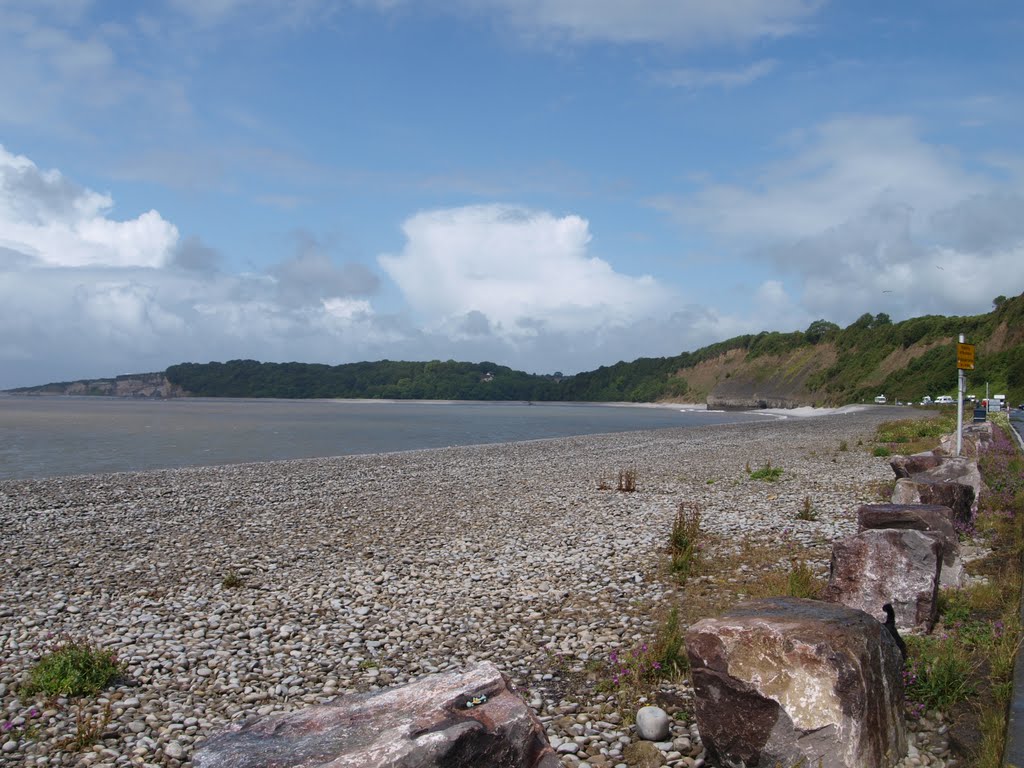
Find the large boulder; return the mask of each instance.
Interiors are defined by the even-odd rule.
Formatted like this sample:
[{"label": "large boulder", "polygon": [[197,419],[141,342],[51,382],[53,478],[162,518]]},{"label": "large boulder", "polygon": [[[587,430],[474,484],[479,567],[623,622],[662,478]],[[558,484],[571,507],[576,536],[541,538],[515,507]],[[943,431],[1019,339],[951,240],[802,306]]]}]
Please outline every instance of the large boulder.
[{"label": "large boulder", "polygon": [[[988,421],[979,423],[964,423],[961,443],[962,447],[961,456],[976,458],[992,442],[992,424]],[[941,437],[938,451],[950,456],[956,456],[956,432]]]},{"label": "large boulder", "polygon": [[702,742],[719,765],[883,768],[895,765],[907,751],[903,712],[902,658],[896,644],[883,625],[864,612],[839,605],[795,598],[777,598],[741,603],[717,618],[700,620],[687,631],[686,642],[696,700],[696,716]]},{"label": "large boulder", "polygon": [[891,499],[892,503],[901,505],[921,504],[945,506],[952,510],[954,526],[969,526],[973,518],[973,511],[976,495],[974,488],[970,485],[956,481],[943,480],[929,475],[930,471],[916,474],[913,478],[902,478],[897,481]]},{"label": "large boulder", "polygon": [[542,726],[492,663],[482,663],[463,672],[451,672],[428,676],[404,686],[372,693],[346,696],[331,704],[314,706],[287,714],[267,716],[231,726],[201,744],[193,754],[193,768],[412,768],[478,768],[485,765],[497,768],[558,768],[560,762],[548,743]]},{"label": "large boulder", "polygon": [[869,530],[833,542],[829,584],[825,591],[825,599],[868,612],[881,621],[885,618],[881,607],[887,603],[893,604],[897,627],[901,630],[918,630],[930,632],[938,616],[938,592],[943,553],[942,534],[932,531],[889,529]]},{"label": "large boulder", "polygon": [[964,575],[963,562],[960,555],[960,543],[952,521],[953,513],[950,508],[939,505],[907,504],[872,504],[859,506],[857,514],[859,532],[870,529],[909,529],[934,532],[940,535],[943,548],[940,587],[960,587]]},{"label": "large boulder", "polygon": [[936,467],[943,461],[944,457],[931,451],[904,456],[898,455],[891,456],[889,463],[897,478],[908,478],[915,474]]}]

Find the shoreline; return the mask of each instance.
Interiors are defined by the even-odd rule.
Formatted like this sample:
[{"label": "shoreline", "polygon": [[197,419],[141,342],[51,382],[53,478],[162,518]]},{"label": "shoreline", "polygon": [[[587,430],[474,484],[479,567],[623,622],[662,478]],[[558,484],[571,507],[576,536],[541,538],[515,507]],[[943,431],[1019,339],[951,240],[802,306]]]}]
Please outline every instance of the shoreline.
[{"label": "shoreline", "polygon": [[[131,683],[105,691],[84,710],[96,716],[108,701],[112,718],[93,764],[187,765],[193,745],[236,719],[292,709],[488,658],[516,683],[545,718],[579,694],[551,662],[554,655],[576,666],[650,639],[657,627],[652,615],[678,594],[663,568],[669,531],[679,502],[700,504],[707,533],[724,541],[789,534],[815,557],[827,552],[833,539],[856,530],[855,507],[866,500],[866,486],[893,478],[887,462],[856,446],[894,413],[881,408],[830,415],[376,454],[0,482],[0,509],[6,577],[0,585],[0,704],[6,715],[44,704],[18,699],[16,687],[51,635],[87,638],[118,653]],[[57,745],[74,730],[75,705],[44,710],[38,740],[21,742],[10,756],[24,765],[74,765],[80,757]],[[637,469],[638,493],[597,490],[624,468]],[[744,468],[769,461],[785,470],[777,484],[749,480]],[[796,523],[795,515],[805,497],[812,498],[820,520]],[[233,572],[245,583],[232,590],[222,583]]]}]

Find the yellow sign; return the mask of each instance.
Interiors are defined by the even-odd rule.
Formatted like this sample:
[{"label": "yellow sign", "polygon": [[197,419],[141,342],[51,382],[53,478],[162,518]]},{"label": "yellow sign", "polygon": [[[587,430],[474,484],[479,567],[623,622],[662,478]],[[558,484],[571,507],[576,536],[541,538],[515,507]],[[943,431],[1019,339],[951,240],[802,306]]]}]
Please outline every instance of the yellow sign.
[{"label": "yellow sign", "polygon": [[975,344],[957,343],[957,368],[963,370],[973,370],[975,367]]}]

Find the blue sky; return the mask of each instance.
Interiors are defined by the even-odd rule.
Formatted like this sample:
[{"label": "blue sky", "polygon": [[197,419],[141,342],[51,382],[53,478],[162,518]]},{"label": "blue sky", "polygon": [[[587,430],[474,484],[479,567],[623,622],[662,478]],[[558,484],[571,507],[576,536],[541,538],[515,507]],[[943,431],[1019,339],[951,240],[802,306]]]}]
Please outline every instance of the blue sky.
[{"label": "blue sky", "polygon": [[1024,5],[1003,1],[651,0],[163,0],[0,0],[0,387],[163,369],[176,362],[247,358],[335,363],[386,358],[488,360],[534,372],[573,372],[642,356],[672,355],[746,332],[802,330],[818,317],[846,325],[865,312],[906,316],[985,313],[994,297],[1024,291]]}]

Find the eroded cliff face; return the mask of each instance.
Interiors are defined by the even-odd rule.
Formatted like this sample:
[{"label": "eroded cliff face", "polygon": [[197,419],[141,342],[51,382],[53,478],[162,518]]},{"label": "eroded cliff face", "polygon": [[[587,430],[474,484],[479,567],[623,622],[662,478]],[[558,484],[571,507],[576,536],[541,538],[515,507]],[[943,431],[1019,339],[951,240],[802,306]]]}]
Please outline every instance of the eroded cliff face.
[{"label": "eroded cliff face", "polygon": [[38,387],[22,388],[10,391],[19,394],[42,395],[78,395],[147,398],[170,398],[188,396],[180,386],[170,383],[163,372],[124,375],[105,379],[83,380],[50,384]]},{"label": "eroded cliff face", "polygon": [[764,356],[748,361],[744,352],[736,356],[721,368],[707,395],[706,401],[709,408],[722,409],[790,408],[807,405],[827,405],[822,396],[809,389],[807,381],[815,373],[833,364],[836,359],[835,347],[830,344],[822,344],[781,355]]}]

